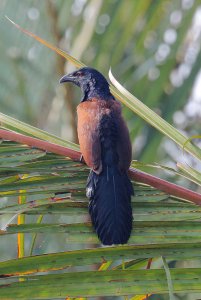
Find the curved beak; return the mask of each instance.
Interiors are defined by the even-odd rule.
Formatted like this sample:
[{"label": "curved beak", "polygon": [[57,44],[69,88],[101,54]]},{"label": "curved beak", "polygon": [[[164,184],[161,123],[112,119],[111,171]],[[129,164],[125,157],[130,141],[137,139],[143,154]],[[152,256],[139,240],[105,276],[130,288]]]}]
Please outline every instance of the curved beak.
[{"label": "curved beak", "polygon": [[73,74],[68,74],[66,75],[65,75],[61,78],[59,82],[61,83],[68,82],[74,82],[75,78],[75,77],[71,75]]}]

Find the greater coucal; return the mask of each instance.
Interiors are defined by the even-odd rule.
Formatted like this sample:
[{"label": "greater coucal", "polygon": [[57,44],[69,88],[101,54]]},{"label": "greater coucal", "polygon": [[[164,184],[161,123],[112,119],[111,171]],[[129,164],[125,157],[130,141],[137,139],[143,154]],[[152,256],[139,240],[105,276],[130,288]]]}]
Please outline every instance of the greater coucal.
[{"label": "greater coucal", "polygon": [[132,219],[131,196],[134,194],[132,185],[127,174],[131,161],[131,144],[128,129],[121,115],[121,105],[113,96],[110,92],[108,82],[102,74],[93,68],[85,67],[66,75],[61,78],[60,83],[67,82],[71,82],[80,87],[83,93],[83,97],[77,108],[78,122],[78,136],[81,152],[86,163],[91,168],[86,187],[86,195],[90,200],[89,207],[89,211],[93,225],[99,238],[104,245],[121,244],[126,244],[131,234],[132,226]]}]

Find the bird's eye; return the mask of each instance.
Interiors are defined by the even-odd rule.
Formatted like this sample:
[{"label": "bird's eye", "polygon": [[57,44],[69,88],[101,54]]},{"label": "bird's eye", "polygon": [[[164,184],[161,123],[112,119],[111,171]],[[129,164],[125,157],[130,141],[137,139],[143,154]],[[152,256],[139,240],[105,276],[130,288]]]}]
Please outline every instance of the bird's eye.
[{"label": "bird's eye", "polygon": [[84,74],[81,72],[77,72],[76,75],[80,77],[82,77]]}]

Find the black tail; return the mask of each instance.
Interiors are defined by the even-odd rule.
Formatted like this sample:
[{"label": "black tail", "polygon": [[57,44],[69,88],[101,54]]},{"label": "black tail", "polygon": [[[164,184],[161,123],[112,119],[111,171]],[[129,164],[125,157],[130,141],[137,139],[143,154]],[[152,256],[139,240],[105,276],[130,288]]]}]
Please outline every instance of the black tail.
[{"label": "black tail", "polygon": [[122,173],[118,170],[117,166],[111,166],[104,169],[100,175],[98,175],[92,171],[90,172],[87,184],[87,197],[90,198],[89,211],[93,225],[96,231],[99,238],[104,245],[121,244],[126,244],[130,236],[132,228],[132,218],[131,195],[134,194],[132,185],[126,173]]}]

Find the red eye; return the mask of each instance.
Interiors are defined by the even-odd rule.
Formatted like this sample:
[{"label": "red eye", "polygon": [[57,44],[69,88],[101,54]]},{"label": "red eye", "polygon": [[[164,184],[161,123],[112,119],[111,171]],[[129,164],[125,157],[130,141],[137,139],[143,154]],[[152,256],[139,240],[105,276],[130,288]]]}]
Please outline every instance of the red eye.
[{"label": "red eye", "polygon": [[81,72],[77,72],[76,75],[80,77],[82,77],[84,74]]}]

